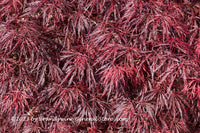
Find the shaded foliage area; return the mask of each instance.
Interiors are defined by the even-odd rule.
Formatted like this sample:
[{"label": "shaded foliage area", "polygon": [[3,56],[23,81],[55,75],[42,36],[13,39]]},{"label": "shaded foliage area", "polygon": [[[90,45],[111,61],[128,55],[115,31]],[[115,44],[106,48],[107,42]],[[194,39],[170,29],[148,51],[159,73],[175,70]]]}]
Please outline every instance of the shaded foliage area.
[{"label": "shaded foliage area", "polygon": [[[0,132],[39,133],[48,132],[52,133],[85,132],[95,133],[98,132],[122,132],[147,133],[151,132],[168,133],[199,132],[200,122],[200,2],[192,0],[74,0],[0,0],[0,7],[0,126]],[[67,121],[39,120],[36,118],[70,118],[75,120]],[[81,119],[91,119],[82,122]],[[92,119],[98,118],[98,122]]]}]

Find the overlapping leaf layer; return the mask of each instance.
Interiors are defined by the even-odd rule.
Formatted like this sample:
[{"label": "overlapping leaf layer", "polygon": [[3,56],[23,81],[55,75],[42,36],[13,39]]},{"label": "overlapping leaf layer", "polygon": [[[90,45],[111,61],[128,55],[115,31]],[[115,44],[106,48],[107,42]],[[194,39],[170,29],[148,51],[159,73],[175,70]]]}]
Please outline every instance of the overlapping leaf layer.
[{"label": "overlapping leaf layer", "polygon": [[72,132],[77,133],[81,132],[100,133],[126,132],[135,133],[189,133],[200,132],[200,18],[200,2],[193,0],[0,0],[0,7],[0,126],[0,132],[4,133],[8,132],[31,133],[67,133]]}]

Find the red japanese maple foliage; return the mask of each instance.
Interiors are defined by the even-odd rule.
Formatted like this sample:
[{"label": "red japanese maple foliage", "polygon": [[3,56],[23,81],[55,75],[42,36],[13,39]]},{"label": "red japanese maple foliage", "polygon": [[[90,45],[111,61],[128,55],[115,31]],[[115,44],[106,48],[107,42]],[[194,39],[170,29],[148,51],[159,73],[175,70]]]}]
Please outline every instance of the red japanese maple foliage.
[{"label": "red japanese maple foliage", "polygon": [[112,133],[116,132],[139,133],[189,133],[200,132],[200,2],[197,0],[0,0],[0,133],[67,133],[72,132],[77,133],[81,132],[84,133]]}]

